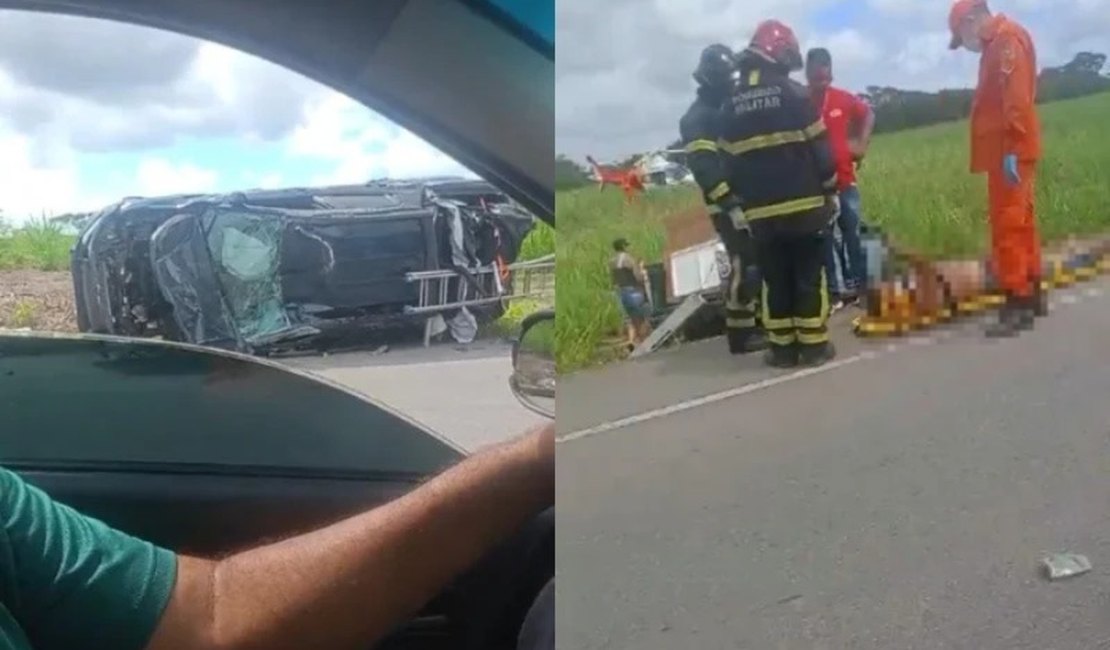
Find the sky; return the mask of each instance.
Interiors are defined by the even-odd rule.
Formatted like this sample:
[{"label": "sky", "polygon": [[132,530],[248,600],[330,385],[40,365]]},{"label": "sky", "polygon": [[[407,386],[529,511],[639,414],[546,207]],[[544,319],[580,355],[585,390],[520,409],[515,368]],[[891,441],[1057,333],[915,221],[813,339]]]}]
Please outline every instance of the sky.
[{"label": "sky", "polygon": [[[859,93],[871,84],[927,91],[975,85],[978,57],[966,51],[949,52],[948,0],[605,0],[556,0],[556,151],[581,162],[588,153],[602,161],[622,159],[628,155],[666,146],[678,138],[677,123],[693,99],[695,86],[691,75],[702,48],[717,41],[738,49],[746,45],[756,24],[765,18],[778,18],[793,27],[804,49],[821,46],[829,48],[834,58],[834,84]],[[1110,54],[1110,0],[991,0],[991,8],[1021,21],[1035,38],[1040,66],[1065,64],[1078,51],[1089,50]]]},{"label": "sky", "polygon": [[123,197],[339,183],[358,183],[380,176],[403,177],[446,174],[469,174],[466,169],[422,140],[348,98],[287,69],[226,47],[167,32],[115,22],[28,12],[0,11],[0,209],[5,220],[18,223],[26,218],[98,209]]}]

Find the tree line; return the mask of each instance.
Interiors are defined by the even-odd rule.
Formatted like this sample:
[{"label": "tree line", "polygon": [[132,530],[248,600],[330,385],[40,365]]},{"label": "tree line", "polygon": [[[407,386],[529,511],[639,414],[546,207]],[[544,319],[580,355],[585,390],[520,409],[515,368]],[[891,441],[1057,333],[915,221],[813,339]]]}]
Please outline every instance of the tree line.
[{"label": "tree line", "polygon": [[[974,91],[970,89],[943,89],[936,92],[909,91],[892,87],[869,86],[866,91],[858,95],[871,105],[876,115],[875,133],[888,133],[950,121],[965,119],[969,116]],[[1043,68],[1038,77],[1038,104],[1090,95],[1110,90],[1110,75],[1103,73],[1107,60],[1107,55],[1094,52],[1080,52],[1069,62],[1061,66]],[[556,186],[558,190],[571,189],[589,184],[588,170],[577,162],[561,154],[555,158]],[[631,166],[639,156],[633,155],[615,165],[626,168]],[[681,149],[682,141],[676,140],[667,145],[666,149]],[[683,154],[674,154],[669,157],[677,163],[684,163]]]}]

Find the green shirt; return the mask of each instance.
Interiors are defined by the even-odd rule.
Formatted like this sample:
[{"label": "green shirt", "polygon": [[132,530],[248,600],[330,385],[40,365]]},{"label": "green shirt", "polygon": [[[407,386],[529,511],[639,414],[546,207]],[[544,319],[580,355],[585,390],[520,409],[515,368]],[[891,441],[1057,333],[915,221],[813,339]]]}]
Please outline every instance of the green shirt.
[{"label": "green shirt", "polygon": [[171,552],[122,533],[57,502],[16,475],[0,468],[0,650],[142,650],[147,644],[169,600],[176,576],[176,556]]}]

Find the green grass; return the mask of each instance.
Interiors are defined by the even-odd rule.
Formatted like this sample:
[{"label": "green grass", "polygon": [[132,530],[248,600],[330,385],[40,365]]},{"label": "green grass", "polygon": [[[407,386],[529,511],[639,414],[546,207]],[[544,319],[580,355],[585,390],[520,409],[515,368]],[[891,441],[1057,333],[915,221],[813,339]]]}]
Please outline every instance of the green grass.
[{"label": "green grass", "polygon": [[[968,172],[968,125],[962,121],[876,137],[860,174],[864,219],[884,228],[899,242],[937,257],[962,257],[984,253],[987,243],[985,178]],[[556,210],[558,222],[557,257],[558,311],[556,332],[560,373],[577,369],[606,360],[603,341],[620,334],[621,315],[610,288],[607,266],[613,238],[627,237],[636,255],[649,263],[661,261],[664,238],[662,219],[671,213],[696,205],[701,200],[694,189],[667,189],[646,194],[637,206],[625,207],[620,192],[592,187],[557,194]],[[1110,108],[1110,93],[1041,106],[1044,152],[1037,180],[1038,219],[1043,239],[1052,241],[1074,234],[1088,234],[1110,230],[1110,131],[1105,130],[1103,116]]]},{"label": "green grass", "polygon": [[537,220],[535,225],[526,237],[521,246],[519,261],[526,261],[540,258],[555,252],[556,239],[554,229],[546,224]]},{"label": "green grass", "polygon": [[521,340],[520,349],[549,359],[555,355],[556,340],[555,335],[555,326],[552,321],[546,320],[535,324]]},{"label": "green grass", "polygon": [[75,240],[74,236],[65,232],[61,227],[44,219],[34,219],[17,229],[0,222],[0,270],[26,270],[63,271],[69,269],[69,252]]},{"label": "green grass", "polygon": [[[510,338],[516,337],[519,333],[519,327],[523,319],[532,313],[539,310],[552,307],[554,305],[545,305],[530,299],[514,300],[499,319],[491,324],[487,331],[488,334]],[[537,259],[554,253],[556,244],[555,230],[543,222],[538,221],[522,243],[518,261],[525,261]]]}]

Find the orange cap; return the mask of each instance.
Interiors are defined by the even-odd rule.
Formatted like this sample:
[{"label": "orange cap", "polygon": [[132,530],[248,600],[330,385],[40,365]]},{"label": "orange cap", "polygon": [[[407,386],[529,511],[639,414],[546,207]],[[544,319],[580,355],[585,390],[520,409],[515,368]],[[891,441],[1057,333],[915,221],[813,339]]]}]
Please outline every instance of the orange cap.
[{"label": "orange cap", "polygon": [[949,47],[953,50],[958,49],[962,44],[962,39],[959,33],[959,29],[961,24],[973,10],[986,8],[987,4],[986,0],[958,0],[952,5],[949,16],[949,26],[952,33],[952,38]]}]

